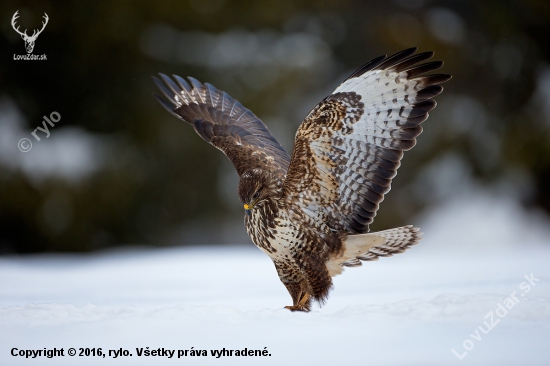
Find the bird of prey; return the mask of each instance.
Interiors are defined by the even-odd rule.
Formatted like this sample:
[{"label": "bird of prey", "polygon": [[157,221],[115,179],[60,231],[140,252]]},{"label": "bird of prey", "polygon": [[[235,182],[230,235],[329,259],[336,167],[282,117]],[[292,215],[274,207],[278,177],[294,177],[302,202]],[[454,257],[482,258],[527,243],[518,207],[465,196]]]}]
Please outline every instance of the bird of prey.
[{"label": "bird of prey", "polygon": [[207,83],[203,84],[191,77],[187,80],[175,75],[171,78],[163,74],[153,79],[166,99],[155,95],[161,104],[174,116],[191,124],[198,135],[225,154],[231,161],[239,175],[238,193],[245,210],[244,220],[247,232],[254,244],[272,259],[280,279],[290,294],[293,304],[285,308],[295,311],[310,311],[313,300],[323,305],[332,287],[332,277],[342,273],[345,267],[361,266],[361,261],[369,261],[403,252],[421,240],[418,229],[410,225],[369,234],[369,227],[397,171],[404,151],[412,148],[422,130],[421,124],[436,105],[432,98],[442,92],[440,84],[452,78],[447,74],[426,74],[443,66],[443,61],[423,62],[433,57],[433,52],[416,53],[417,48],[410,48],[390,56],[377,57],[354,72],[329,95],[312,109],[298,128],[292,156],[288,154],[256,115],[226,93]]}]

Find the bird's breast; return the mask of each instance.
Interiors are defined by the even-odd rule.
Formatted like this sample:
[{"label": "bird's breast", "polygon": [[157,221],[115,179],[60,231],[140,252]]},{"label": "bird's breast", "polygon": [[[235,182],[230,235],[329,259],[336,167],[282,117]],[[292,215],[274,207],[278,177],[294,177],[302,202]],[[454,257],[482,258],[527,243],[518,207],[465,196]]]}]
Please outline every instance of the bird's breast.
[{"label": "bird's breast", "polygon": [[283,215],[274,218],[272,222],[268,222],[268,220],[257,213],[254,213],[250,216],[245,218],[245,224],[247,232],[254,244],[267,254],[273,259],[291,259],[293,251],[301,245],[300,230],[289,220]]}]

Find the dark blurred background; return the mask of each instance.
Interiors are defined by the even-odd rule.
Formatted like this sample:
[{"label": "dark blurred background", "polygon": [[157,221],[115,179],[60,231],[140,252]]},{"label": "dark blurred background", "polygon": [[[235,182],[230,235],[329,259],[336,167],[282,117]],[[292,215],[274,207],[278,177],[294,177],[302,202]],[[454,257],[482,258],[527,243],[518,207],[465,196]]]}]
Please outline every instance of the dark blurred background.
[{"label": "dark blurred background", "polygon": [[[168,114],[151,95],[156,89],[150,77],[158,72],[192,76],[228,92],[261,118],[288,151],[292,151],[293,135],[308,111],[360,65],[381,54],[389,54],[417,45],[420,51],[435,50],[435,58],[446,62],[442,72],[453,74],[424,128],[415,149],[408,153],[373,225],[373,230],[412,223],[416,215],[438,205],[461,190],[472,189],[470,182],[515,199],[528,208],[550,212],[550,2],[545,0],[503,1],[430,1],[426,0],[360,1],[273,1],[189,0],[167,1],[1,1],[0,10],[0,253],[24,253],[48,251],[91,251],[119,245],[147,245],[224,244],[249,242],[243,227],[243,211],[237,197],[237,175],[222,153],[203,142],[189,126]],[[34,55],[47,55],[47,61],[14,60],[14,55],[26,55],[22,38],[12,29],[11,18],[18,9],[20,29],[39,29],[45,11],[50,21],[35,42]],[[37,142],[30,133],[55,111],[61,116],[48,139],[41,131]],[[21,138],[32,140],[32,150],[24,153],[17,148]]]}]

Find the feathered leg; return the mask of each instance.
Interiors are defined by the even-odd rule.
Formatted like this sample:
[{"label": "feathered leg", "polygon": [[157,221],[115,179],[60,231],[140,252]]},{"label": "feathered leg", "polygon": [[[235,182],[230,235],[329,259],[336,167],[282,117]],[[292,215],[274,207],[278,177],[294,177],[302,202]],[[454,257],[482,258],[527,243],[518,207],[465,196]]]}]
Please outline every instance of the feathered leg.
[{"label": "feathered leg", "polygon": [[310,256],[301,256],[292,264],[285,262],[276,262],[275,265],[280,278],[283,283],[289,292],[293,300],[293,305],[284,307],[292,311],[303,311],[308,312],[311,308],[311,301],[315,300],[322,304],[325,302],[332,287],[332,280],[326,267],[322,261]]},{"label": "feathered leg", "polygon": [[280,279],[287,289],[293,301],[293,306],[285,306],[285,308],[294,311],[300,311],[309,312],[311,308],[311,302],[310,289],[307,282],[297,268],[294,268],[286,263],[274,263]]},{"label": "feathered leg", "polygon": [[307,285],[307,293],[322,306],[328,297],[329,293],[332,288],[332,279],[325,264],[325,260],[322,260],[313,256],[308,256],[303,258],[300,262],[302,266],[301,270],[304,274]]}]

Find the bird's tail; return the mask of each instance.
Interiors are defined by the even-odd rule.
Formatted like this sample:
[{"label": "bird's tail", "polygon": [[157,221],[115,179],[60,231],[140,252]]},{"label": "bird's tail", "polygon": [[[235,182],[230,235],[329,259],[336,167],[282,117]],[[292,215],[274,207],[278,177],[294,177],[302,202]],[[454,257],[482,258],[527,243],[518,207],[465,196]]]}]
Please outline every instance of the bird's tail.
[{"label": "bird's tail", "polygon": [[361,261],[371,261],[378,260],[379,257],[388,257],[403,252],[413,245],[417,244],[422,238],[418,228],[409,225],[407,226],[371,233],[354,235],[350,235],[345,238],[343,243],[344,247],[343,253],[336,255],[329,260],[327,264],[328,269],[331,276],[335,276],[343,272],[343,267],[353,267],[362,265]]}]

